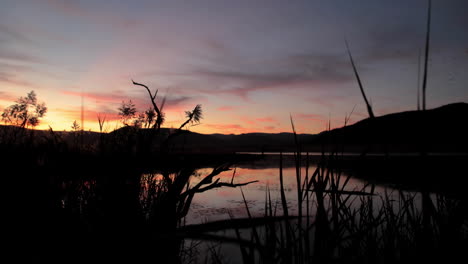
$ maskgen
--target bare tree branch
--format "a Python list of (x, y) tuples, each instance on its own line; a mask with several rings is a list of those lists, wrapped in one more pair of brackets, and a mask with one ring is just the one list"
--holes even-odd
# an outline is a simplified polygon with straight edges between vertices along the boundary
[(246, 182), (235, 184), (224, 182), (219, 182), (219, 179), (217, 179), (214, 183), (208, 186), (192, 191), (195, 193), (199, 193), (204, 192), (211, 189), (222, 187), (229, 187), (233, 188), (241, 186), (244, 186), (249, 184), (258, 182), (258, 180), (257, 180)]
[[(162, 107), (160, 109), (157, 105), (156, 102), (155, 102), (158, 91), (157, 89), (153, 95), (150, 89), (146, 85), (139, 83), (136, 82), (132, 80), (132, 83), (135, 85), (141, 86), (145, 88), (148, 91), (153, 107), (157, 114), (157, 119), (153, 127), (154, 128), (159, 130), (163, 122), (163, 118)], [(164, 97), (163, 100), (162, 106), (164, 105), (165, 99)]]

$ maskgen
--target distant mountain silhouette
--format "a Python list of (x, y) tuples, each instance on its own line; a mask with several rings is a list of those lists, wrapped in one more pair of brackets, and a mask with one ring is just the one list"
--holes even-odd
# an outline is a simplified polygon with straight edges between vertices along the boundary
[[(171, 151), (194, 152), (211, 152), (231, 153), (234, 152), (268, 152), (291, 151), (296, 150), (293, 133), (248, 133), (236, 135), (232, 134), (202, 134), (185, 130), (181, 134), (171, 139), (170, 144)], [(318, 135), (307, 134), (297, 134), (298, 138), (301, 143), (311, 143)], [(174, 132), (174, 129), (162, 128), (155, 142), (162, 142), (169, 134)], [(132, 127), (123, 127), (108, 134), (110, 135), (126, 134)]]
[(464, 152), (468, 152), (468, 127), (467, 123), (468, 115), (468, 103), (453, 103), (436, 108), (424, 111), (409, 111), (389, 114), (372, 119), (368, 118), (348, 126), (323, 132), (318, 135), (314, 144), (334, 144), (344, 146), (349, 151), (360, 151), (364, 150), (377, 151), (423, 151), (443, 152), (447, 151)]
[[(333, 149), (351, 152), (418, 152), (422, 151), (441, 152), (468, 152), (468, 128), (467, 124), (468, 114), (468, 103), (455, 103), (424, 111), (409, 111), (389, 114), (371, 119), (367, 118), (349, 126), (322, 132), (318, 134), (297, 134), (303, 151), (311, 151), (318, 152), (324, 149)], [(174, 151), (191, 152), (197, 153), (212, 152), (230, 153), (235, 152), (267, 152), (292, 151), (296, 150), (293, 133), (249, 133), (237, 135), (231, 134), (202, 134), (188, 131), (184, 131), (179, 135), (170, 140), (170, 149)], [(104, 135), (105, 137), (126, 136), (136, 128), (128, 127), (123, 127)], [(84, 144), (91, 144), (98, 141), (101, 133), (84, 131)], [(58, 131), (54, 133), (67, 142), (72, 142), (80, 132), (70, 132)], [(174, 129), (162, 128), (155, 142), (163, 142)], [(44, 138), (51, 132), (36, 130), (35, 135), (39, 138)], [(3, 131), (12, 129), (12, 127), (0, 126)]]
[[(249, 133), (236, 135), (232, 134), (228, 135), (220, 134), (202, 134), (186, 131), (186, 132), (174, 138), (171, 142), (173, 149), (178, 150), (200, 152), (267, 152), (290, 151), (294, 151), (296, 148), (294, 144), (294, 138), (293, 133), (279, 133), (275, 134), (265, 133)], [(311, 142), (317, 135), (305, 134), (299, 134), (298, 139), (302, 142)], [(162, 138), (167, 131), (162, 131)]]

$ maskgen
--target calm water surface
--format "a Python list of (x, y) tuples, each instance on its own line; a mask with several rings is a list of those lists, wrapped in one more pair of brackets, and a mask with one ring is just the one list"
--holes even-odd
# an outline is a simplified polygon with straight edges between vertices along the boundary
[[(247, 163), (233, 166), (231, 171), (224, 172), (217, 177), (226, 182), (230, 182), (234, 173), (234, 183), (239, 183), (253, 181), (259, 181), (246, 186), (234, 188), (223, 187), (196, 194), (192, 203), (189, 213), (186, 218), (186, 224), (195, 224), (218, 220), (230, 219), (230, 214), (236, 218), (248, 217), (241, 192), (241, 188), (247, 201), (250, 211), (253, 216), (263, 216), (267, 192), (269, 188), (273, 204), (277, 206), (277, 215), (282, 215), (282, 208), (280, 202), (279, 162), (277, 158), (269, 157), (264, 160), (257, 162)], [(284, 160), (283, 175), (283, 181), (290, 214), (293, 215), (297, 214), (297, 190), (296, 169), (292, 165), (292, 157)], [(363, 179), (351, 178), (345, 187), (345, 190), (361, 190), (366, 183)], [(191, 184), (192, 186), (198, 183), (203, 177), (211, 172), (211, 168), (205, 168), (197, 171), (200, 176), (193, 177)], [(376, 186), (375, 191), (378, 194), (383, 194), (388, 187), (382, 186)], [(308, 171), (309, 178), (317, 168), (315, 164), (310, 164)], [(306, 169), (302, 167), (301, 176), (304, 180), (306, 173)], [(343, 183), (348, 175), (342, 172), (341, 178)], [(370, 192), (370, 187), (366, 190)]]

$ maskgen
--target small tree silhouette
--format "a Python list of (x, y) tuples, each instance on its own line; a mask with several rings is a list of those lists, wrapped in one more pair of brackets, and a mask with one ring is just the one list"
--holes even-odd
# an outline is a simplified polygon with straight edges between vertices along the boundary
[(181, 129), (187, 125), (188, 124), (194, 125), (195, 124), (200, 123), (201, 119), (203, 118), (202, 109), (200, 104), (199, 104), (191, 111), (185, 111), (186, 116), (187, 120), (178, 128)]
[(81, 127), (80, 126), (77, 122), (75, 119), (71, 127), (73, 131), (77, 132), (78, 131), (79, 131)]
[(129, 121), (135, 117), (137, 111), (136, 110), (135, 105), (130, 99), (128, 102), (122, 101), (121, 107), (118, 108), (119, 112), (118, 114), (120, 115), (122, 119), (122, 123), (126, 126), (129, 126)]
[(154, 109), (150, 107), (149, 109), (144, 112), (144, 120), (145, 128), (150, 128), (155, 121), (156, 123), (156, 113)]
[(33, 127), (37, 126), (40, 122), (40, 118), (43, 118), (47, 111), (47, 108), (44, 102), (40, 103), (37, 102), (37, 97), (35, 92), (31, 90), (26, 97), (20, 97), (16, 102), (16, 103), (6, 108), (2, 114), (2, 120), (7, 124), (11, 124), (22, 127), (32, 126)]

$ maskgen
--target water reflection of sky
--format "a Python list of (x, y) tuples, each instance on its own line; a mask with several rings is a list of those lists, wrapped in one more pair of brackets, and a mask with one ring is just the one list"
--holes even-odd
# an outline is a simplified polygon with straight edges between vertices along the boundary
[[(262, 165), (256, 164), (242, 165), (235, 169), (234, 183), (239, 183), (257, 180), (257, 182), (242, 187), (250, 212), (254, 216), (262, 216), (265, 210), (266, 192), (270, 190), (273, 208), (276, 204), (276, 215), (283, 215), (280, 199), (280, 191), (279, 168), (267, 162)], [(196, 194), (186, 219), (186, 224), (195, 224), (226, 219), (247, 217), (247, 214), (240, 188), (227, 188), (223, 187)], [(417, 215), (422, 203), (420, 194), (413, 191), (400, 191), (388, 185), (374, 185), (374, 196), (368, 196), (352, 195), (346, 204), (351, 209), (358, 209), (367, 198), (373, 199), (373, 214), (379, 214), (384, 206), (390, 206), (397, 212), (401, 212), (402, 205), (401, 200), (402, 196), (408, 201), (413, 201)], [(283, 169), (283, 182), (290, 215), (297, 215), (297, 197), (296, 168), (290, 166)], [(341, 173), (339, 188), (348, 191), (361, 191), (370, 192), (373, 186), (361, 179), (351, 177), (344, 187), (348, 175)], [(242, 262), (241, 256), (238, 245), (225, 243), (220, 245), (221, 255), (230, 263), (238, 263)], [(200, 250), (201, 255), (196, 258), (204, 259), (213, 245), (209, 242), (201, 240), (200, 247), (204, 250)], [(211, 172), (210, 168), (198, 170), (199, 177), (193, 177), (191, 184), (193, 186)], [(216, 236), (235, 238), (237, 237), (232, 229), (213, 232)], [(220, 181), (231, 182), (233, 170), (219, 174)], [(247, 240), (251, 239), (251, 229), (240, 229), (240, 236)], [(311, 198), (310, 214), (312, 219), (317, 205), (311, 200), (316, 196), (312, 193)], [(317, 167), (313, 164), (308, 171), (309, 178), (313, 174)], [(327, 195), (325, 199), (325, 208), (330, 208), (330, 199)], [(303, 182), (306, 175), (305, 167), (301, 172)], [(262, 234), (262, 227), (257, 227), (256, 231)], [(343, 200), (348, 195), (343, 195)]]
[[(223, 187), (196, 194), (194, 198), (189, 212), (186, 219), (186, 224), (199, 223), (230, 218), (230, 214), (235, 218), (247, 217), (247, 214), (240, 187), (234, 188)], [(234, 183), (239, 183), (253, 181), (259, 181), (242, 187), (250, 211), (253, 216), (260, 216), (264, 214), (267, 189), (269, 189), (274, 208), (276, 204), (277, 215), (282, 215), (282, 208), (280, 202), (279, 168), (265, 168), (257, 167), (255, 168), (236, 168), (234, 179)], [(283, 169), (283, 178), (285, 193), (290, 214), (293, 215), (297, 213), (297, 196), (296, 169), (292, 167)], [(346, 186), (345, 190), (360, 190), (364, 184), (360, 179), (351, 178)], [(202, 179), (204, 175), (208, 175), (212, 169), (207, 168), (198, 170), (200, 176), (192, 178), (191, 186), (193, 186)], [(233, 170), (219, 174), (220, 181), (231, 182), (233, 174)], [(309, 177), (315, 171), (316, 167), (312, 165), (309, 169)], [(303, 180), (306, 174), (304, 167), (301, 172)], [(376, 187), (376, 192), (383, 191), (380, 187)], [(347, 175), (342, 175), (342, 183)]]

